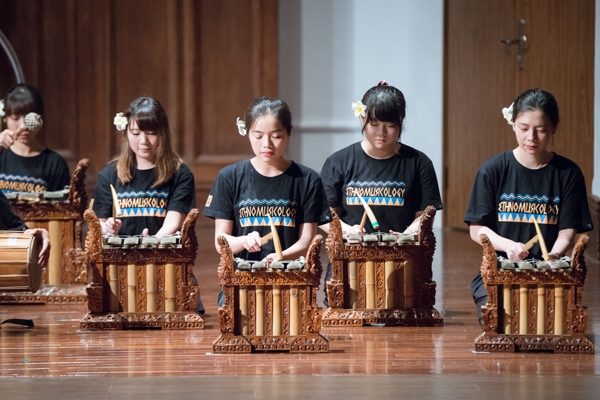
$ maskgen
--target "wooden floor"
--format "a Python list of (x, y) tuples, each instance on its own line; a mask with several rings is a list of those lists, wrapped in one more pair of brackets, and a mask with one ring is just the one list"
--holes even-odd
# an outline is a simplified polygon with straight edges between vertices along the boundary
[[(473, 340), (481, 332), (470, 293), (470, 282), (476, 273), (481, 261), (481, 248), (472, 242), (464, 231), (437, 232), (438, 244), (434, 262), (434, 278), (438, 286), (436, 307), (445, 317), (445, 326), (437, 328), (364, 327), (360, 328), (323, 328), (322, 334), (330, 340), (330, 354), (300, 355), (286, 353), (241, 355), (217, 355), (211, 353), (213, 340), (219, 335), (216, 300), (219, 284), (216, 272), (218, 258), (212, 243), (213, 228), (209, 225), (198, 226), (198, 237), (207, 239), (200, 249), (195, 269), (206, 310), (206, 329), (199, 331), (177, 331), (143, 330), (108, 332), (79, 332), (79, 321), (86, 312), (86, 306), (0, 306), (0, 320), (11, 318), (32, 318), (36, 324), (33, 329), (3, 325), (0, 331), (0, 378), (0, 385), (16, 395), (24, 382), (31, 392), (38, 385), (47, 385), (47, 380), (15, 380), (10, 378), (63, 377), (71, 384), (82, 383), (81, 377), (137, 378), (119, 381), (126, 395), (126, 388), (134, 382), (149, 388), (167, 380), (173, 388), (183, 384), (186, 376), (214, 375), (336, 375), (326, 382), (337, 383), (341, 388), (353, 384), (364, 388), (377, 382), (384, 386), (411, 377), (413, 383), (420, 374), (424, 386), (452, 382), (457, 387), (469, 387), (479, 379), (481, 384), (487, 383), (491, 394), (496, 390), (489, 379), (494, 376), (512, 376), (515, 391), (523, 382), (514, 375), (548, 377), (533, 386), (557, 394), (556, 382), (563, 382), (560, 387), (567, 387), (577, 381), (566, 378), (556, 381), (558, 375), (578, 375), (579, 379), (594, 378), (585, 382), (585, 391), (590, 390), (590, 384), (600, 391), (600, 358), (592, 355), (564, 355), (548, 353), (479, 354), (473, 352)], [(600, 281), (597, 261), (588, 256), (588, 275), (582, 303), (589, 308), (588, 336), (597, 344), (600, 337)], [(249, 377), (241, 380), (282, 386), (282, 393), (289, 387), (304, 382), (302, 377), (272, 382), (267, 376), (259, 380)], [(232, 385), (230, 381), (188, 380), (194, 386), (203, 382), (212, 387)], [(367, 376), (404, 374), (390, 380)], [(52, 387), (61, 388), (60, 380), (52, 380)], [(351, 379), (340, 379), (346, 375), (361, 375)], [(433, 391), (432, 395), (444, 396), (444, 392)], [(431, 379), (440, 375), (448, 375), (443, 379)], [(137, 379), (143, 377), (158, 377), (154, 379)], [(71, 398), (64, 394), (55, 398)]]

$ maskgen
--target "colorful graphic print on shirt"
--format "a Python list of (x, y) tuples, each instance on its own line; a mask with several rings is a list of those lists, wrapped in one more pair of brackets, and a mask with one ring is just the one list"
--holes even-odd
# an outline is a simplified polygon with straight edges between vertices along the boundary
[(403, 206), (406, 187), (404, 182), (389, 181), (383, 182), (381, 181), (377, 182), (373, 181), (367, 182), (355, 181), (353, 180), (348, 183), (346, 190), (346, 205), (358, 205), (362, 204), (359, 195), (370, 205), (397, 206)]
[(533, 218), (540, 224), (547, 224), (556, 225), (558, 221), (559, 208), (560, 198), (557, 196), (551, 199), (547, 196), (532, 195), (526, 194), (525, 195), (510, 193), (511, 194), (503, 193), (500, 198), (500, 202), (498, 208), (498, 220), (504, 222), (522, 222), (533, 223)]
[(296, 216), (298, 208), (297, 202), (283, 199), (247, 199), (241, 201), (238, 205), (239, 209), (240, 221), (240, 227), (257, 226), (269, 226), (269, 215), (275, 226), (296, 227)]
[(0, 188), (5, 194), (19, 192), (24, 192), (33, 193), (46, 191), (47, 185), (46, 181), (44, 179), (26, 176), (0, 173)]
[(125, 192), (117, 192), (117, 196), (123, 217), (143, 217), (150, 216), (165, 217), (168, 204), (168, 197), (169, 193), (164, 191), (155, 191)]

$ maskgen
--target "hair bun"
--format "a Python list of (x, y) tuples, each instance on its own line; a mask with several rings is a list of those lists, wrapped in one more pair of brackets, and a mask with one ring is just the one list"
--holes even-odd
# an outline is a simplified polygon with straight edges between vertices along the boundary
[(379, 82), (376, 86), (389, 86), (387, 82), (384, 80), (383, 80)]

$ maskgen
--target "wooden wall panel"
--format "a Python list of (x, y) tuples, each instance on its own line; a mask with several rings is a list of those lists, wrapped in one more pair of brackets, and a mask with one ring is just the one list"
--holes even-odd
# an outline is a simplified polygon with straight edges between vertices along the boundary
[[(173, 144), (195, 174), (198, 192), (198, 207), (202, 205), (216, 175), (223, 166), (251, 156), (248, 140), (239, 136), (235, 125), (236, 117), (242, 117), (246, 107), (254, 97), (265, 95), (277, 96), (278, 47), (277, 0), (234, 0), (212, 1), (177, 0), (54, 0), (1, 0), (0, 5), (0, 28), (10, 40), (21, 61), (26, 80), (40, 88), (46, 100), (46, 115), (43, 136), (45, 144), (65, 156), (72, 168), (80, 158), (91, 158), (88, 181), (91, 193), (97, 172), (118, 153), (119, 143), (112, 121), (116, 113), (124, 111), (131, 101), (142, 94), (157, 97), (167, 110), (174, 134)], [(2, 54), (0, 58), (0, 91), (3, 95), (15, 82), (7, 58)]]

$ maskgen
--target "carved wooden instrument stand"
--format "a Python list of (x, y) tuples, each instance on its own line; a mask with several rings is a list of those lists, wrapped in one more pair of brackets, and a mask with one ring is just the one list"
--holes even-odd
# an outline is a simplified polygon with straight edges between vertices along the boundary
[(498, 271), (496, 252), (486, 235), (480, 235), (483, 248), (483, 262), (481, 266), (481, 275), (488, 293), (488, 304), (482, 307), (483, 325), (484, 332), (475, 339), (475, 351), (490, 352), (513, 352), (519, 350), (542, 350), (560, 353), (594, 353), (594, 345), (584, 334), (587, 327), (587, 309), (581, 305), (581, 295), (587, 271), (584, 255), (584, 251), (589, 239), (587, 235), (581, 235), (573, 250), (570, 269), (549, 270), (545, 269)]
[(432, 281), (432, 263), (436, 242), (432, 229), (436, 209), (429, 206), (421, 217), (417, 243), (409, 245), (376, 245), (348, 244), (343, 241), (343, 234), (340, 221), (334, 213), (326, 243), (328, 255), (333, 269), (332, 279), (327, 285), (328, 296), (330, 307), (323, 316), (323, 326), (361, 326), (367, 324), (383, 324), (391, 326), (443, 326), (443, 319), (440, 313), (434, 308), (436, 283)]
[(85, 287), (88, 273), (88, 262), (87, 253), (82, 248), (82, 231), (83, 213), (86, 209), (88, 200), (85, 191), (84, 183), (86, 171), (89, 165), (89, 159), (81, 159), (71, 179), (67, 201), (49, 201), (31, 202), (14, 199), (10, 200), (12, 207), (20, 218), (31, 228), (45, 228), (49, 233), (51, 244), (51, 250), (48, 265), (42, 272), (42, 285), (36, 293), (0, 293), (0, 304), (18, 303), (23, 304), (61, 304), (84, 303), (87, 298)]
[(319, 254), (323, 236), (317, 235), (313, 240), (308, 251), (305, 270), (289, 271), (235, 271), (233, 255), (226, 239), (221, 236), (217, 239), (221, 250), (221, 257), (218, 272), (225, 295), (224, 307), (219, 308), (219, 321), (221, 334), (213, 343), (213, 352), (218, 353), (249, 353), (255, 351), (288, 351), (295, 353), (329, 352), (329, 341), (320, 335), (321, 321), (321, 311), (316, 302), (316, 295), (320, 282), (322, 271)]
[(103, 248), (100, 222), (92, 210), (87, 210), (84, 215), (89, 227), (86, 243), (93, 274), (91, 284), (87, 286), (89, 312), (81, 321), (81, 330), (116, 330), (134, 328), (191, 329), (204, 329), (204, 321), (195, 311), (198, 288), (192, 285), (192, 270), (197, 254), (198, 244), (195, 232), (195, 226), (199, 213), (197, 209), (192, 209), (185, 220), (182, 229), (181, 245), (162, 248)]

